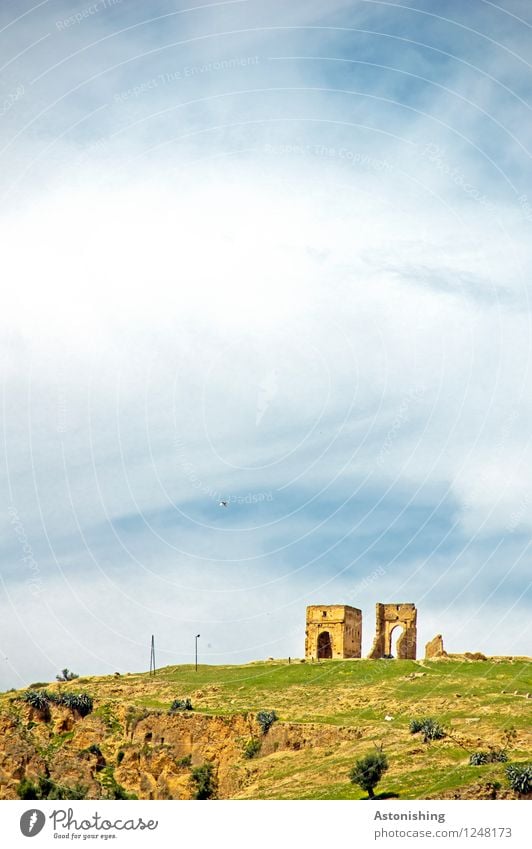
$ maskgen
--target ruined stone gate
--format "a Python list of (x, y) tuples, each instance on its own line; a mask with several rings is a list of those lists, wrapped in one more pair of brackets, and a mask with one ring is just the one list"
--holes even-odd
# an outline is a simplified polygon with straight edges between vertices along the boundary
[(342, 658), (361, 658), (361, 636), (362, 614), (361, 610), (345, 605), (307, 606), (306, 623), (306, 635), (305, 656), (309, 658), (321, 659)]
[[(310, 659), (361, 658), (362, 622), (362, 610), (346, 605), (314, 605), (306, 608), (306, 626), (305, 657)], [(396, 638), (396, 655), (398, 659), (416, 659), (417, 637), (417, 609), (413, 603), (386, 604), (376, 603), (376, 632), (369, 658), (378, 659), (393, 656), (392, 647)], [(401, 629), (399, 634), (396, 629)]]
[(402, 629), (396, 643), (398, 659), (416, 659), (417, 629), (417, 611), (415, 605), (411, 603), (393, 604), (376, 603), (376, 632), (371, 652), (367, 657), (374, 659), (392, 656), (392, 640), (393, 634), (398, 627)]

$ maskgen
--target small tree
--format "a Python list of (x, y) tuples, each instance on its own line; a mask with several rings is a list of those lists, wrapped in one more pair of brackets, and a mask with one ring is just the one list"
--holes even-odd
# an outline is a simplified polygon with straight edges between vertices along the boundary
[(278, 720), (278, 716), (274, 710), (269, 711), (263, 710), (256, 715), (256, 720), (260, 726), (263, 734), (266, 734), (274, 722)]
[(260, 752), (262, 745), (261, 741), (257, 739), (253, 738), (248, 740), (244, 748), (243, 755), (245, 759), (252, 759)]
[(61, 673), (56, 676), (56, 680), (59, 682), (64, 682), (73, 680), (79, 677), (79, 675), (71, 671), (66, 668), (64, 668)]
[(195, 788), (194, 799), (199, 800), (206, 800), (215, 798), (217, 787), (217, 781), (214, 772), (214, 767), (212, 763), (205, 763), (203, 765), (193, 768), (191, 772), (191, 780)]
[(375, 799), (374, 788), (379, 782), (383, 776), (384, 772), (388, 770), (388, 760), (380, 747), (375, 753), (371, 753), (358, 760), (349, 775), (351, 782), (358, 785), (367, 792), (370, 799)]

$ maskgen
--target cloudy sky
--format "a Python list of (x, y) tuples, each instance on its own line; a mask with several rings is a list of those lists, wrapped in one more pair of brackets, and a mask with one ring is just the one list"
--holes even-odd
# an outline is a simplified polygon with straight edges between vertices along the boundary
[(532, 13), (527, 0), (407, 3), (343, 0), (231, 0), (227, 2), (3, 0), (0, 11), (1, 368), (3, 385), (0, 567), (0, 688), (48, 680), (64, 665), (86, 675), (147, 668), (151, 635), (155, 633), (158, 665), (190, 662), (198, 632), (202, 662), (218, 663), (303, 655), (305, 605), (343, 602), (363, 609), (363, 651), (372, 645), (375, 602), (415, 602), (419, 610), (419, 651), (439, 631), (449, 651), (479, 650), (491, 654), (531, 654), (532, 410), (530, 281), (532, 245)]

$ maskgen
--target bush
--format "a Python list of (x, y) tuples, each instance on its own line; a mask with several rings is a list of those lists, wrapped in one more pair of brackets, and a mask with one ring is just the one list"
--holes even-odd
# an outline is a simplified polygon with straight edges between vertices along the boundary
[(191, 766), (192, 758), (191, 754), (185, 756), (177, 761), (178, 766), (185, 767), (189, 767)]
[(445, 736), (445, 732), (441, 725), (432, 719), (425, 720), (422, 730), (423, 735), (424, 733), (424, 742), (429, 742), (427, 741), (434, 740), (443, 739)]
[(261, 710), (256, 716), (256, 720), (260, 726), (263, 734), (266, 734), (270, 728), (278, 719), (278, 717), (275, 711), (269, 711)]
[(191, 773), (191, 780), (194, 786), (194, 799), (199, 800), (206, 800), (215, 798), (217, 787), (217, 782), (214, 773), (214, 767), (212, 763), (207, 763), (194, 768)]
[(479, 751), (475, 752), (470, 755), (469, 763), (476, 766), (489, 763), (506, 762), (508, 757), (505, 751), (501, 749), (493, 749), (488, 752)]
[(505, 770), (511, 789), (520, 795), (524, 795), (532, 793), (532, 763), (526, 763), (522, 764), (510, 764)]
[(48, 799), (57, 800), (78, 800), (85, 799), (87, 790), (84, 786), (77, 784), (70, 787), (56, 783), (49, 777), (40, 775), (36, 784), (26, 778), (22, 779), (17, 788), (17, 793), (20, 799), (27, 800), (44, 800)]
[(245, 746), (243, 755), (245, 759), (252, 759), (260, 752), (262, 744), (260, 740), (256, 739), (250, 739)]
[(183, 699), (174, 699), (170, 706), (169, 713), (171, 714), (182, 711), (189, 711), (193, 710), (193, 707), (190, 698)]
[(413, 733), (423, 732), (423, 739), (425, 743), (434, 740), (445, 738), (445, 732), (441, 725), (433, 719), (428, 717), (422, 719), (412, 720), (410, 724), (410, 732)]
[(44, 714), (48, 714), (50, 703), (61, 705), (76, 711), (83, 717), (89, 714), (93, 708), (93, 700), (88, 694), (58, 693), (45, 691), (27, 690), (21, 697), (23, 701)]
[(358, 785), (367, 792), (370, 799), (374, 799), (374, 788), (381, 779), (383, 774), (388, 768), (388, 762), (386, 757), (382, 751), (369, 754), (356, 762), (349, 775), (351, 783)]
[(93, 701), (92, 697), (84, 693), (80, 694), (68, 693), (61, 694), (59, 703), (72, 710), (75, 710), (80, 716), (84, 717), (91, 713), (93, 709)]
[(50, 700), (49, 695), (44, 691), (28, 690), (21, 696), (22, 700), (29, 704), (33, 708), (43, 713), (48, 712)]
[(73, 680), (79, 677), (76, 673), (69, 671), (68, 668), (64, 668), (61, 673), (56, 676), (56, 680), (59, 682), (64, 682)]
[(508, 756), (505, 750), (501, 749), (494, 749), (490, 751), (489, 758), (490, 762), (508, 762)]
[(469, 760), (470, 765), (474, 765), (476, 766), (485, 764), (489, 762), (489, 757), (488, 753), (482, 751), (478, 751), (471, 754)]

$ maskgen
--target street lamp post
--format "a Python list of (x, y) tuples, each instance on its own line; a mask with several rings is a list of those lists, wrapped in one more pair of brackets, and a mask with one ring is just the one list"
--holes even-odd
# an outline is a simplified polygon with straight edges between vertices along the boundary
[(201, 634), (197, 634), (195, 637), (195, 670), (197, 673), (198, 665), (198, 640)]

